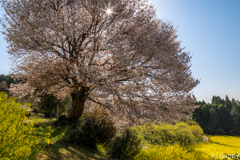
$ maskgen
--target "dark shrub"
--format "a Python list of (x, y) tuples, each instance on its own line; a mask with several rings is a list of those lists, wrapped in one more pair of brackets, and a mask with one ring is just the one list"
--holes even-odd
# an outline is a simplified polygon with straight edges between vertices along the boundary
[[(49, 118), (50, 118), (50, 113), (48, 112), (44, 112), (44, 117)], [(55, 113), (52, 113), (52, 117), (56, 117)]]
[(108, 148), (108, 154), (111, 158), (124, 159), (133, 159), (133, 157), (139, 153), (141, 149), (141, 141), (137, 136), (135, 132), (134, 134), (134, 130), (128, 129), (122, 134), (122, 135), (117, 137), (110, 143), (109, 144), (107, 148)]
[(53, 126), (62, 126), (69, 125), (70, 124), (70, 120), (64, 115), (61, 115), (58, 119), (58, 120), (53, 123)]
[(109, 117), (107, 113), (98, 109), (91, 113), (86, 113), (80, 118), (79, 122), (76, 127), (72, 132), (70, 135), (69, 140), (78, 145), (84, 146), (92, 149), (96, 149), (96, 144), (106, 144), (115, 136), (116, 132), (116, 127), (115, 127), (113, 122)]

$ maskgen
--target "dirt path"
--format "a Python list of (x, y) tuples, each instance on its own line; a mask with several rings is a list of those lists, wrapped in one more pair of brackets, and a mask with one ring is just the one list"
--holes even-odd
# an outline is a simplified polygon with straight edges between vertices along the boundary
[(203, 136), (203, 142), (208, 142), (208, 137), (204, 135)]

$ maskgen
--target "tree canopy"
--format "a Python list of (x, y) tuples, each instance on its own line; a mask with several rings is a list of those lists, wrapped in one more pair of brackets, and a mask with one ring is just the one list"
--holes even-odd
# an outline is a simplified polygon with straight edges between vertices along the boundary
[(155, 10), (145, 1), (139, 0), (28, 0), (2, 0), (1, 4), (5, 11), (4, 18), (1, 23), (4, 29), (4, 34), (9, 45), (8, 52), (12, 55), (13, 67), (13, 72), (25, 76), (28, 80), (25, 86), (48, 91), (62, 97), (71, 95), (73, 101), (72, 112), (69, 117), (73, 120), (77, 120), (82, 114), (84, 110), (84, 105), (87, 100), (93, 101), (98, 104), (105, 105), (99, 98), (111, 97), (117, 106), (123, 110), (136, 118), (146, 117), (150, 119), (184, 118), (189, 117), (186, 113), (193, 109), (192, 98), (189, 96), (192, 89), (199, 84), (199, 80), (192, 77), (190, 69), (190, 62), (191, 56), (181, 48), (180, 42), (177, 38), (176, 30), (171, 23), (165, 22), (157, 18)]

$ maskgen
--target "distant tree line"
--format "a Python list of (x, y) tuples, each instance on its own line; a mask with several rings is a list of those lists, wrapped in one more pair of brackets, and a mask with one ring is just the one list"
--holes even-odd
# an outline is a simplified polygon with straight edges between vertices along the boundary
[(195, 103), (201, 106), (193, 111), (193, 120), (197, 121), (204, 131), (204, 133), (212, 135), (240, 135), (240, 101), (234, 99), (234, 97), (231, 101), (227, 95), (226, 95), (225, 99), (222, 99), (218, 96), (213, 96), (212, 98), (212, 102), (207, 104), (205, 101), (201, 101)]
[(9, 95), (8, 90), (10, 88), (10, 84), (13, 83), (14, 83), (14, 79), (12, 78), (8, 75), (4, 76), (6, 75), (2, 74), (0, 76), (0, 91), (7, 92)]

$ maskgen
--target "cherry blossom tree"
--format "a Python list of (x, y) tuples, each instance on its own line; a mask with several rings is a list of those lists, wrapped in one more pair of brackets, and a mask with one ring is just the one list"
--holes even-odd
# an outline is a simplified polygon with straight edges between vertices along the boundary
[(73, 102), (70, 117), (73, 121), (77, 121), (83, 113), (86, 101), (91, 101), (102, 106), (106, 106), (102, 99), (109, 97), (114, 100), (115, 105), (125, 113), (136, 116), (137, 118), (144, 117), (157, 119), (171, 117), (179, 118), (186, 117), (187, 113), (193, 108), (192, 100), (190, 95), (193, 88), (199, 84), (199, 80), (192, 77), (190, 69), (190, 62), (191, 56), (181, 48), (180, 42), (177, 38), (176, 30), (171, 23), (165, 22), (157, 18), (155, 9), (145, 1), (141, 0), (2, 0), (1, 4), (5, 11), (4, 16), (1, 22), (3, 29), (2, 33), (4, 34), (8, 43), (8, 53), (12, 56), (13, 66), (13, 73), (24, 75), (28, 81), (25, 85), (31, 88), (31, 92), (36, 89), (43, 90), (54, 93), (60, 97), (71, 95)]

